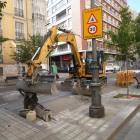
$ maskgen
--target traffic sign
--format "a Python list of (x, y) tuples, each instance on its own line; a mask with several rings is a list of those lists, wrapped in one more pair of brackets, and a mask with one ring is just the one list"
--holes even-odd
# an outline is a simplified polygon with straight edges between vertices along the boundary
[(84, 10), (83, 13), (83, 21), (84, 35), (84, 39), (99, 38), (101, 38), (103, 35), (102, 31), (103, 33), (102, 27), (103, 29), (102, 24), (102, 7), (96, 7), (96, 8)]

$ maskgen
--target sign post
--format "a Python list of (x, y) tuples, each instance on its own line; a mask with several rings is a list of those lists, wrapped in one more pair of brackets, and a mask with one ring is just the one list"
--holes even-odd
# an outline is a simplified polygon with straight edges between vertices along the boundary
[(101, 94), (100, 96), (101, 88), (101, 83), (99, 81), (99, 68), (97, 64), (97, 60), (96, 43), (96, 38), (101, 38), (103, 34), (102, 33), (102, 9), (103, 8), (99, 7), (94, 8), (95, 7), (94, 2), (96, 1), (92, 0), (91, 1), (91, 8), (93, 8), (93, 9), (84, 10), (83, 12), (84, 26), (84, 39), (91, 39), (92, 37), (92, 59), (93, 61), (91, 62), (92, 74), (92, 81), (90, 85), (92, 99), (92, 103), (89, 108), (89, 116), (92, 118), (99, 118), (104, 117), (105, 113), (104, 112), (104, 107), (105, 106), (101, 105)]

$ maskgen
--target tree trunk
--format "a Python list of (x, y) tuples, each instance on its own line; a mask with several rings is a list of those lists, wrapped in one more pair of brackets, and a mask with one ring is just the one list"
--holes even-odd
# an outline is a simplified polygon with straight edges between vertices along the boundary
[(129, 95), (129, 81), (128, 68), (128, 53), (126, 56), (127, 69), (127, 98)]

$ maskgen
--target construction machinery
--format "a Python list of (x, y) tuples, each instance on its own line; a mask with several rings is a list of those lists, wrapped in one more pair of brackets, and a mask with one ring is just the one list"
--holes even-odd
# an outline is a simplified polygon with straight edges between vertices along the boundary
[[(57, 43), (60, 42), (66, 42), (71, 46), (72, 56), (72, 60), (69, 69), (69, 77), (71, 77), (67, 79), (62, 82), (61, 87), (65, 90), (69, 90), (73, 93), (87, 95), (91, 95), (91, 93), (89, 87), (90, 82), (91, 84), (92, 74), (92, 64), (91, 66), (92, 58), (92, 52), (87, 51), (86, 54), (85, 62), (82, 62), (81, 60), (76, 41), (75, 34), (71, 31), (55, 26), (53, 26), (48, 32), (45, 36), (41, 44), (40, 44), (38, 49), (31, 60), (27, 61), (26, 63), (28, 66), (28, 70), (25, 78), (19, 78), (19, 79), (16, 84), (17, 90), (18, 90), (22, 93), (21, 94), (25, 96), (24, 102), (25, 106), (29, 104), (31, 104), (30, 103), (32, 99), (34, 103), (37, 103), (37, 100), (36, 93), (40, 93), (55, 94), (58, 92), (57, 90), (54, 75), (52, 78), (51, 76), (46, 74), (42, 75), (40, 73), (39, 68), (42, 62), (49, 54), (51, 52), (57, 47)], [(99, 75), (100, 81), (104, 86), (107, 81), (107, 79), (105, 75), (105, 68), (104, 55), (103, 51), (97, 51), (97, 58), (99, 69)], [(64, 32), (60, 34), (56, 34), (58, 30), (62, 32)], [(39, 54), (38, 59), (34, 59), (39, 52)]]

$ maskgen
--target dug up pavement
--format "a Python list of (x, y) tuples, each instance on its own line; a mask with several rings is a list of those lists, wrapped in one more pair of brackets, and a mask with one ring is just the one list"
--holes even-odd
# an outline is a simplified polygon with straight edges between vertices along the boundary
[[(35, 122), (31, 122), (21, 117), (17, 114), (9, 110), (4, 108), (0, 109), (0, 140), (40, 140), (113, 140), (140, 140), (140, 110), (139, 111), (140, 104), (140, 100), (114, 98), (112, 97), (118, 94), (126, 94), (126, 88), (121, 88), (110, 86), (108, 83), (107, 86), (103, 89), (102, 94), (102, 103), (105, 109), (105, 116), (102, 118), (89, 118), (89, 107), (91, 104), (91, 97), (88, 96), (68, 94), (64, 100), (68, 101), (69, 105), (76, 103), (78, 103), (78, 107), (75, 107), (75, 109), (66, 109), (59, 112), (54, 116), (60, 121), (52, 121), (46, 122), (38, 118)], [(130, 95), (140, 95), (140, 89), (136, 89), (136, 84), (130, 85)], [(59, 102), (59, 98), (56, 104), (56, 109), (59, 104), (65, 106), (64, 102)], [(110, 92), (108, 92), (107, 88), (111, 88)], [(63, 95), (63, 91), (58, 91), (61, 92)], [(62, 98), (64, 97), (59, 97)]]

